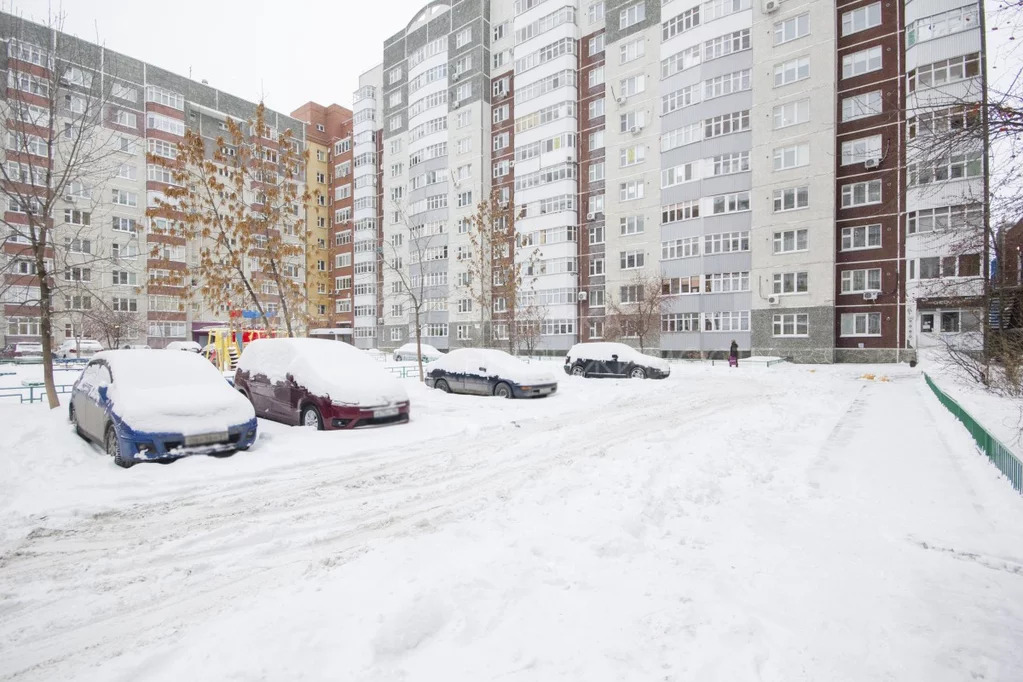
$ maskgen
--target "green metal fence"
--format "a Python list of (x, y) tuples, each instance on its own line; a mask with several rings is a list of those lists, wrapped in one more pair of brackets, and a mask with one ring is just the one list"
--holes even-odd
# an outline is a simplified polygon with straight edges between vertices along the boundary
[(1023, 462), (1006, 446), (997, 439), (952, 398), (941, 390), (925, 372), (925, 379), (928, 385), (943, 405), (959, 420), (964, 424), (980, 448), (1003, 474), (1007, 477), (1016, 490), (1023, 493)]

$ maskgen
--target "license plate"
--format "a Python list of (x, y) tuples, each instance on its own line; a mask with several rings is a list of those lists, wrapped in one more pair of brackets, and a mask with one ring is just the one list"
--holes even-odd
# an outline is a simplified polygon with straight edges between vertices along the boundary
[(185, 446), (194, 446), (205, 445), (215, 443), (224, 442), (228, 440), (228, 432), (220, 432), (216, 433), (198, 434), (185, 437)]
[(387, 408), (374, 410), (374, 418), (381, 418), (397, 416), (399, 413), (399, 408), (395, 407), (391, 408)]

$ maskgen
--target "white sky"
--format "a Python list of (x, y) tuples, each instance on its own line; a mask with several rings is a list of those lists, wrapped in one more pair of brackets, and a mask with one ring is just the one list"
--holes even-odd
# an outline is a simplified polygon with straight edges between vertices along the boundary
[(113, 50), (197, 80), (207, 79), (210, 85), (248, 100), (258, 100), (262, 92), (268, 106), (286, 114), (311, 99), (322, 104), (338, 103), (349, 107), (360, 74), (382, 61), (383, 41), (403, 28), (429, 0), (287, 0), (176, 0), (169, 2), (143, 0), (0, 0), (3, 10), (44, 24), (50, 8), (65, 13), (64, 31), (101, 44)]

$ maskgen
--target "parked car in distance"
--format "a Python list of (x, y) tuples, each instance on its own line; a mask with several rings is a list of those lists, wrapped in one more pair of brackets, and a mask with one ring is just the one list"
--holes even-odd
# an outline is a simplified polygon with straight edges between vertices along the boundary
[(364, 352), (348, 344), (324, 339), (304, 338), (279, 338), (253, 341), (246, 345), (239, 360), (234, 379), (235, 388), (251, 401), (258, 416), (292, 425), (301, 425), (321, 429), (348, 429), (360, 426), (407, 422), (409, 418), (409, 398), (399, 380), (378, 363), (371, 361)]
[(17, 363), (25, 363), (25, 364), (42, 362), (42, 358), (43, 348), (41, 343), (25, 342), (7, 344), (0, 352), (0, 359), (8, 360)]
[(90, 358), (103, 350), (102, 346), (98, 341), (90, 339), (70, 339), (63, 342), (54, 353), (54, 356), (61, 359), (81, 359)]
[(385, 352), (375, 348), (370, 348), (363, 351), (365, 353), (375, 360), (382, 362), (387, 361), (387, 355)]
[[(415, 341), (404, 345), (395, 350), (393, 354), (393, 359), (398, 362), (407, 361), (417, 361), (417, 349)], [(423, 343), (420, 347), (423, 362), (430, 362), (439, 358), (443, 355), (438, 349), (428, 344)]]
[(226, 453), (249, 448), (256, 438), (257, 423), (252, 405), (227, 384), (217, 369), (204, 359), (191, 353), (170, 354), (157, 350), (115, 350), (96, 353), (73, 386), (68, 416), (80, 436), (101, 444), (119, 466), (127, 468), (140, 461), (176, 459), (190, 455)]
[(587, 342), (576, 344), (569, 350), (565, 360), (564, 370), (567, 374), (585, 377), (618, 377), (663, 379), (670, 375), (670, 366), (665, 359), (643, 354), (637, 350), (625, 344), (609, 342)]
[(557, 380), (551, 372), (530, 365), (504, 351), (489, 349), (462, 348), (453, 350), (427, 366), (425, 381), (427, 386), (447, 392), (497, 396), (505, 398), (527, 398), (548, 396), (557, 391)]
[(172, 350), (187, 351), (196, 353), (200, 353), (203, 350), (200, 344), (194, 341), (174, 341), (169, 343), (165, 348), (167, 350)]
[(136, 350), (147, 349), (152, 349), (148, 344), (125, 344), (120, 348), (128, 350), (134, 349)]

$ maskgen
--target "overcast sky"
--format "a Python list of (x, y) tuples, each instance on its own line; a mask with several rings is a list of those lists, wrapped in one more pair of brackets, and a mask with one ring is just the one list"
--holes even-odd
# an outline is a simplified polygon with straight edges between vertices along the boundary
[(257, 100), (262, 92), (269, 107), (288, 113), (311, 99), (325, 105), (334, 102), (350, 107), (359, 74), (381, 62), (383, 41), (403, 28), (429, 0), (286, 0), (175, 0), (171, 2), (143, 0), (0, 0), (3, 10), (43, 23), (51, 9), (65, 13), (64, 30), (109, 48), (197, 80), (207, 79), (210, 85), (246, 99)]

